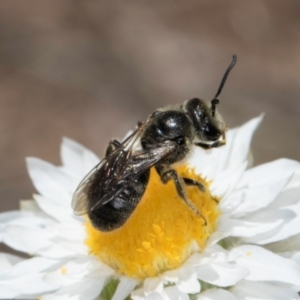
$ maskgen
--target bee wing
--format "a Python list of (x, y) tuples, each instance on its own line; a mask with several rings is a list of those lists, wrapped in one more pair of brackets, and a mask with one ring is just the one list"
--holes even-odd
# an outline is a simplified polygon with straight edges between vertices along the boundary
[[(103, 205), (108, 202), (107, 199), (113, 198), (116, 193), (118, 194), (118, 182), (116, 182), (115, 174), (122, 174), (123, 170), (121, 169), (126, 169), (126, 163), (131, 155), (133, 149), (144, 128), (144, 124), (143, 124), (137, 129), (122, 142), (110, 155), (106, 157), (87, 174), (80, 183), (75, 192), (72, 199), (72, 208), (75, 215), (81, 215), (85, 214), (89, 211), (88, 202), (88, 195), (90, 187), (92, 183), (98, 174), (104, 168), (105, 168), (104, 172), (106, 172), (106, 185), (111, 187), (111, 192), (107, 194), (96, 203)], [(117, 167), (117, 172), (108, 172)]]
[(103, 159), (99, 164), (94, 167), (82, 180), (78, 186), (74, 194), (73, 194), (71, 206), (75, 215), (79, 216), (87, 213), (88, 211), (87, 205), (88, 203), (87, 201), (88, 191), (90, 184), (91, 180), (96, 172), (97, 172), (103, 163)]
[(176, 149), (177, 144), (173, 141), (167, 140), (167, 141), (157, 144), (155, 147), (147, 149), (143, 149), (135, 152), (132, 156), (130, 161), (124, 173), (124, 178), (131, 176), (137, 176), (146, 170), (157, 164), (161, 160), (165, 157), (174, 152)]
[[(100, 199), (92, 206), (90, 210), (94, 210), (102, 206), (111, 201), (123, 191), (126, 187), (126, 186), (143, 172), (147, 170), (156, 164), (162, 159), (168, 155), (174, 152), (176, 148), (176, 142), (170, 141), (165, 141), (165, 142), (158, 144), (154, 147), (149, 149), (145, 149), (134, 151), (131, 148), (124, 160), (123, 156), (122, 159), (118, 161), (118, 168), (122, 169), (121, 175), (118, 179), (113, 182), (108, 183), (109, 189), (101, 199)], [(113, 186), (116, 188), (111, 188)]]

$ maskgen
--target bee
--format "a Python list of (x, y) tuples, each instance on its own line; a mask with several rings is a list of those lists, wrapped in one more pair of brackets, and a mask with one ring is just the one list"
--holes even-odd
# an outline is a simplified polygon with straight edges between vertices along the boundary
[(108, 232), (121, 227), (131, 215), (139, 203), (147, 187), (150, 177), (150, 168), (154, 167), (159, 175), (161, 180), (165, 184), (170, 181), (174, 182), (178, 195), (194, 213), (205, 219), (191, 201), (187, 198), (185, 186), (195, 186), (205, 193), (205, 188), (201, 183), (189, 178), (181, 177), (172, 166), (187, 157), (193, 145), (198, 146), (204, 149), (209, 149), (222, 146), (226, 143), (225, 133), (227, 128), (221, 117), (216, 111), (216, 107), (219, 102), (218, 97), (222, 90), (227, 78), (237, 59), (235, 54), (223, 77), (218, 90), (210, 105), (201, 99), (195, 98), (186, 101), (181, 105), (159, 109), (152, 113), (145, 122), (139, 122), (136, 129), (122, 143), (115, 139), (111, 140), (107, 147), (104, 159), (84, 178), (73, 195), (72, 206), (75, 215), (87, 214), (93, 226), (101, 231)]

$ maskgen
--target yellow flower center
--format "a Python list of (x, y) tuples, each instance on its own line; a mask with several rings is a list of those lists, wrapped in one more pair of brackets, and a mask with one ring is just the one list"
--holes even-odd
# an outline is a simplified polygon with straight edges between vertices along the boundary
[(108, 232), (102, 232), (94, 228), (88, 219), (86, 225), (88, 237), (86, 243), (91, 253), (116, 270), (121, 274), (138, 279), (155, 276), (164, 271), (177, 268), (189, 257), (193, 250), (195, 241), (202, 250), (205, 246), (207, 239), (216, 228), (216, 221), (220, 213), (219, 212), (216, 199), (212, 197), (209, 191), (209, 184), (192, 170), (185, 167), (181, 167), (176, 170), (180, 176), (193, 179), (203, 184), (206, 188), (206, 193), (194, 186), (186, 186), (187, 197), (197, 208), (202, 215), (198, 215), (180, 198), (172, 181), (163, 184), (154, 168), (152, 168), (149, 182), (147, 188), (136, 209), (121, 228)]

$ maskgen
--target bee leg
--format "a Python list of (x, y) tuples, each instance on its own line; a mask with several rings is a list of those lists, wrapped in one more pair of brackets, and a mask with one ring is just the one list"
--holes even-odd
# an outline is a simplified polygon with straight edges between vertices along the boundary
[(226, 142), (222, 140), (223, 141), (217, 141), (211, 144), (207, 144), (199, 142), (194, 143), (196, 144), (194, 145), (199, 146), (202, 148), (206, 150), (213, 148), (221, 147), (222, 146), (226, 144)]
[(215, 204), (219, 204), (220, 201), (216, 198), (214, 197), (211, 198), (217, 203)]
[(194, 186), (198, 187), (199, 190), (203, 192), (206, 192), (206, 190), (205, 186), (201, 183), (195, 180), (188, 178), (183, 177), (184, 183), (189, 186)]
[(222, 141), (224, 140), (220, 141), (217, 141), (211, 144), (211, 148), (215, 148), (223, 146), (226, 144), (226, 141)]
[(112, 153), (115, 149), (119, 147), (121, 143), (118, 140), (114, 139), (110, 141), (106, 149), (105, 156), (106, 157)]
[(211, 145), (209, 144), (202, 143), (200, 142), (196, 142), (195, 145), (200, 147), (206, 150), (211, 149)]
[(175, 184), (179, 196), (187, 202), (186, 197), (185, 189), (184, 187), (183, 180), (182, 178), (178, 176), (177, 172), (173, 169), (168, 168), (161, 165), (159, 165), (155, 167), (160, 177), (161, 181), (165, 184), (171, 180), (173, 180)]
[[(183, 177), (183, 179), (186, 185), (191, 186), (196, 186), (200, 189), (199, 190), (205, 193), (206, 191), (206, 190), (205, 186), (201, 183), (197, 181), (193, 180), (192, 179)], [(216, 198), (212, 196), (211, 195), (212, 199), (217, 203), (215, 204), (219, 204), (220, 201)]]
[[(206, 191), (206, 190), (205, 186), (201, 183), (197, 181), (193, 180), (192, 179), (183, 177), (183, 179), (186, 185), (191, 186), (196, 186), (200, 189), (199, 190), (205, 193)], [(211, 196), (214, 201), (215, 201), (218, 205), (220, 201), (216, 198), (212, 196)]]
[(178, 194), (184, 201), (189, 207), (190, 209), (204, 220), (204, 226), (206, 226), (207, 222), (206, 218), (202, 215), (192, 202), (187, 198), (184, 186), (184, 178), (180, 177), (174, 169), (167, 169), (162, 166), (156, 166), (156, 169), (163, 183), (167, 183), (169, 180), (173, 180)]

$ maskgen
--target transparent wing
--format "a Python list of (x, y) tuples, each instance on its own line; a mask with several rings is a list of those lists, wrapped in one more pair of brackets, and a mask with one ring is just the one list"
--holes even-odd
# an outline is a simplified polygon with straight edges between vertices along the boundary
[(136, 150), (136, 147), (140, 140), (141, 134), (143, 133), (145, 124), (143, 124), (136, 130), (109, 155), (105, 158), (90, 172), (85, 177), (79, 185), (73, 196), (72, 203), (72, 207), (75, 215), (81, 215), (98, 208), (113, 200), (117, 196), (138, 176), (143, 172), (147, 170), (156, 164), (165, 157), (176, 150), (176, 143), (172, 141), (167, 141), (160, 143), (149, 149)]
[(140, 150), (133, 154), (127, 166), (123, 176), (125, 179), (129, 176), (137, 176), (141, 173), (155, 165), (161, 160), (165, 157), (172, 153), (176, 150), (177, 146), (176, 142), (168, 140), (164, 142), (158, 143), (154, 148)]
[(119, 162), (122, 169), (121, 176), (116, 180), (113, 183), (111, 182), (107, 185), (108, 189), (101, 199), (98, 200), (91, 208), (92, 211), (104, 205), (112, 200), (117, 196), (129, 185), (143, 172), (147, 170), (158, 163), (162, 159), (171, 153), (175, 152), (176, 146), (176, 142), (170, 141), (166, 141), (150, 149), (145, 149), (134, 152), (130, 150), (129, 154), (123, 162)]
[(87, 213), (88, 211), (88, 191), (90, 184), (91, 180), (100, 167), (103, 161), (102, 161), (92, 169), (83, 179), (80, 183), (75, 192), (73, 195), (72, 199), (71, 206), (75, 215), (79, 216)]
[(112, 177), (109, 173), (110, 170), (112, 170), (117, 161), (124, 160), (133, 147), (137, 141), (144, 127), (140, 125), (140, 127), (127, 137), (116, 150), (112, 152), (109, 156), (105, 158), (88, 173), (83, 179), (80, 183), (75, 192), (72, 198), (72, 202), (71, 206), (75, 215), (81, 215), (86, 214), (89, 210), (88, 194), (91, 186), (97, 175), (104, 167), (107, 172), (106, 179), (108, 185), (110, 181), (114, 181)]

